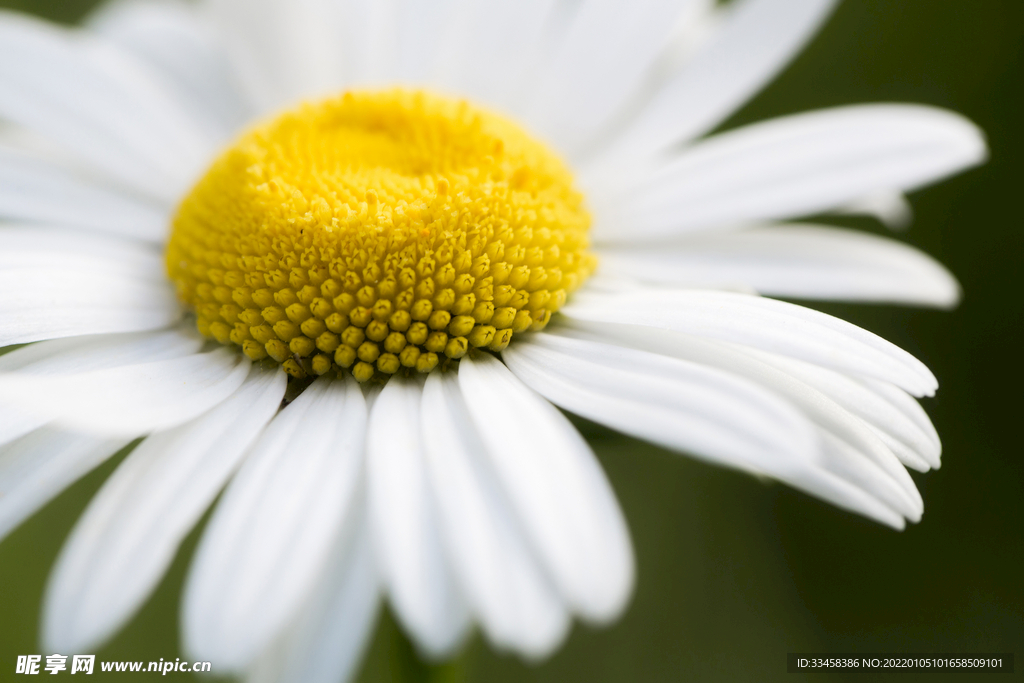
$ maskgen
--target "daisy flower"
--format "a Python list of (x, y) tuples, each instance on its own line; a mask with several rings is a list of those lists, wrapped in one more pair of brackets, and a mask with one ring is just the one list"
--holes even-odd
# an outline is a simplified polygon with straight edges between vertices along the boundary
[(0, 534), (7, 532), (99, 462), (141, 437), (77, 521), (50, 577), (43, 605), (43, 647), (60, 652), (88, 652), (115, 633), (149, 596), (184, 538), (219, 496), (187, 575), (181, 621), (186, 655), (253, 681), (336, 681), (353, 672), (384, 597), (424, 657), (443, 658), (455, 651), (475, 623), (494, 647), (541, 659), (559, 645), (574, 618), (601, 624), (619, 616), (629, 598), (635, 570), (628, 529), (609, 484), (588, 445), (558, 408), (679, 452), (779, 481), (897, 529), (921, 517), (923, 502), (906, 470), (939, 467), (940, 440), (915, 397), (932, 395), (937, 381), (921, 362), (864, 329), (774, 297), (952, 306), (960, 294), (955, 279), (930, 257), (892, 239), (788, 219), (834, 213), (868, 213), (897, 224), (909, 217), (904, 193), (979, 163), (987, 154), (981, 133), (959, 115), (929, 107), (897, 104), (850, 106), (789, 116), (705, 137), (776, 74), (815, 32), (835, 5), (830, 0), (636, 1), (207, 0), (197, 3), (130, 0), (103, 6), (81, 29), (63, 29), (11, 12), (0, 16), (0, 346), (11, 347), (0, 359)]

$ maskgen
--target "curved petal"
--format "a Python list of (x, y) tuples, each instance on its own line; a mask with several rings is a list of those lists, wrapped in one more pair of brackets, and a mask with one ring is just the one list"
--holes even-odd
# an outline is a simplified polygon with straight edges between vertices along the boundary
[(610, 161), (622, 156), (639, 157), (652, 155), (672, 144), (696, 138), (714, 128), (772, 80), (817, 32), (836, 4), (838, 0), (738, 0), (725, 14), (716, 35), (663, 86), (661, 90), (602, 157)]
[(174, 88), (197, 118), (209, 126), (211, 134), (219, 139), (232, 135), (248, 118), (251, 108), (241, 91), (224, 49), (206, 23), (202, 21), (197, 9), (191, 3), (157, 0), (119, 0), (102, 4), (88, 19), (86, 25), (107, 39), (142, 59), (165, 78), (169, 86)]
[(62, 144), (124, 184), (153, 197), (173, 202), (191, 183), (213, 149), (212, 141), (204, 136), (173, 98), (160, 87), (143, 65), (115, 47), (80, 33), (71, 33), (26, 16), (6, 12), (0, 13), (0, 117), (32, 129)]
[(541, 73), (525, 117), (532, 127), (571, 156), (575, 156), (624, 113), (631, 99), (637, 97), (658, 60), (668, 47), (677, 23), (695, 18), (707, 4), (700, 0), (665, 2), (661, 0), (586, 0), (581, 5), (555, 52)]
[[(203, 343), (196, 335), (172, 330), (167, 332), (87, 336), (45, 341), (17, 349), (0, 357), (0, 373), (18, 372), (33, 375), (61, 375), (182, 357), (196, 352)], [(7, 443), (28, 433), (54, 419), (58, 413), (50, 410), (34, 411), (11, 404), (0, 411), (0, 444)]]
[(924, 305), (948, 308), (958, 303), (961, 291), (957, 280), (939, 262), (915, 248), (897, 241), (857, 231), (821, 226), (783, 225), (720, 233), (695, 235), (659, 244), (603, 248), (600, 253), (602, 267), (646, 281), (681, 286), (720, 288), (745, 285), (764, 295), (817, 300), (865, 301)]
[(67, 374), (41, 376), (23, 372), (0, 375), (0, 402), (31, 414), (46, 416), (57, 425), (93, 434), (132, 437), (151, 431), (169, 428), (190, 420), (219, 404), (240, 386), (248, 373), (250, 362), (243, 355), (228, 349), (220, 349), (212, 352), (138, 364)]
[[(169, 213), (165, 208), (136, 198), (81, 176), (56, 163), (24, 153), (0, 147), (0, 217), (9, 220), (23, 220), (41, 223), (47, 223), (156, 242), (161, 242), (165, 239), (169, 224)], [(6, 226), (0, 234), (7, 231)]]
[(232, 64), (249, 96), (263, 115), (305, 98), (332, 93), (344, 84), (343, 70), (345, 54), (343, 3), (326, 0), (292, 0), (286, 3), (273, 0), (211, 0), (203, 5), (217, 28), (219, 36), (230, 53)]
[(358, 669), (362, 654), (371, 639), (380, 606), (378, 578), (373, 561), (372, 545), (362, 505), (357, 504), (348, 530), (296, 622), (286, 627), (278, 642), (259, 659), (246, 678), (246, 683), (334, 683), (351, 680)]
[(834, 108), (784, 117), (726, 132), (694, 145), (663, 165), (620, 186), (618, 194), (602, 199), (596, 210), (601, 222), (595, 226), (595, 238), (606, 241), (647, 239), (768, 220), (803, 216), (839, 208), (872, 192), (916, 189), (983, 162), (987, 154), (983, 133), (964, 117), (941, 109), (917, 105), (873, 104)]
[(451, 42), (448, 52), (442, 56), (438, 77), (441, 83), (450, 85), (453, 90), (467, 93), (482, 102), (492, 104), (504, 111), (515, 113), (523, 108), (517, 96), (523, 84), (524, 76), (535, 62), (544, 42), (546, 31), (556, 0), (501, 0), (493, 2), (473, 2), (462, 9), (467, 23), (460, 40)]
[(528, 538), (568, 606), (587, 620), (604, 623), (618, 616), (624, 608), (633, 588), (634, 562), (628, 530), (613, 491), (590, 448), (564, 416), (534, 392), (493, 356), (483, 355), (460, 360), (458, 379), (466, 404), (489, 459)]
[(571, 318), (599, 322), (625, 323), (650, 326), (743, 345), (795, 358), (848, 373), (890, 381), (915, 395), (932, 395), (938, 384), (931, 372), (919, 361), (909, 354), (874, 334), (834, 317), (793, 304), (749, 295), (697, 290), (652, 290), (609, 295), (580, 293), (561, 312)]
[[(446, 545), (469, 601), (490, 641), (499, 647), (513, 649), (530, 658), (541, 658), (551, 653), (566, 636), (569, 625), (567, 610), (538, 563), (533, 550), (528, 544), (498, 479), (484, 456), (486, 449), (469, 414), (455, 372), (429, 374), (424, 388), (421, 418), (428, 472), (438, 505)], [(503, 418), (499, 415), (479, 427), (486, 431), (496, 429)]]
[(443, 546), (439, 528), (436, 504), (429, 486), (424, 455), (424, 439), (420, 429), (421, 419), (422, 384), (419, 378), (406, 378), (396, 375), (391, 378), (377, 397), (372, 408), (367, 442), (368, 482), (370, 523), (382, 579), (397, 616), (424, 654), (432, 658), (442, 658), (452, 653), (467, 635), (469, 624), (468, 612)]
[(135, 613), (162, 577), (182, 541), (214, 499), (247, 450), (277, 410), (285, 391), (285, 376), (282, 370), (265, 371), (254, 367), (243, 385), (230, 397), (197, 420), (150, 436), (125, 459), (96, 495), (72, 531), (51, 574), (44, 601), (43, 640), (52, 651), (92, 651), (116, 631)]
[(127, 440), (105, 439), (42, 427), (0, 448), (0, 540), (67, 487), (126, 445)]
[(426, 81), (436, 74), (440, 60), (444, 59), (449, 44), (463, 39), (462, 33), (468, 25), (466, 10), (469, 3), (464, 0), (433, 0), (427, 3), (416, 0), (398, 0), (395, 25), (397, 44), (397, 78), (402, 81), (415, 83)]
[(166, 282), (155, 281), (148, 276), (139, 276), (113, 272), (97, 272), (93, 262), (83, 265), (84, 259), (69, 257), (75, 265), (6, 268), (0, 272), (0, 317), (5, 321), (0, 332), (0, 346), (10, 345), (68, 336), (134, 332), (166, 328), (181, 319), (182, 312), (171, 286)]
[(163, 256), (155, 247), (131, 240), (85, 233), (73, 230), (43, 226), (5, 225), (0, 230), (0, 269), (11, 270), (58, 268), (77, 273), (117, 274), (133, 277), (151, 285), (165, 282)]
[(748, 472), (768, 475), (834, 504), (898, 528), (903, 527), (903, 517), (884, 502), (826, 466), (825, 451), (809, 420), (782, 398), (745, 379), (715, 369), (643, 351), (549, 334), (537, 334), (502, 353), (517, 376), (555, 403), (585, 417), (649, 441)]
[(0, 356), (0, 373), (26, 372), (38, 375), (62, 375), (175, 358), (193, 354), (203, 346), (203, 339), (190, 328), (184, 328), (155, 332), (81, 336), (48, 340), (22, 347)]
[(799, 411), (816, 426), (826, 442), (815, 462), (827, 470), (842, 477), (911, 521), (919, 521), (923, 508), (923, 501), (914, 483), (895, 455), (864, 421), (812, 385), (766, 361), (772, 355), (690, 336), (668, 330), (625, 324), (573, 322), (560, 330), (562, 335), (597, 342), (618, 344), (719, 370), (755, 383)]
[[(916, 401), (889, 384), (888, 391), (879, 389), (876, 385), (885, 383), (858, 380), (831, 370), (792, 359), (748, 349), (748, 353), (813, 387), (868, 424), (903, 463), (920, 471), (940, 467), (941, 443), (927, 415)], [(905, 399), (901, 401), (893, 396), (894, 391)], [(908, 404), (914, 407), (907, 410)]]
[(215, 661), (222, 669), (240, 673), (246, 670), (284, 625), (293, 619), (325, 570), (331, 551), (352, 508), (362, 469), (366, 423), (365, 400), (356, 382), (350, 378), (340, 383), (320, 378), (276, 416), (258, 440), (219, 503), (202, 538), (186, 582), (182, 614), (184, 647), (194, 658)]

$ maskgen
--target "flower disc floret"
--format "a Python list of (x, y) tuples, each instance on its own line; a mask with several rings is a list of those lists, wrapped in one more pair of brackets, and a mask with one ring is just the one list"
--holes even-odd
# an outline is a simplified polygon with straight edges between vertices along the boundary
[(322, 102), (305, 104), (249, 132), (216, 160), (178, 209), (167, 251), (167, 268), (182, 301), (194, 309), (199, 332), (222, 343), (238, 345), (253, 360), (273, 358), (295, 377), (347, 368), (360, 381), (409, 369), (426, 373), (476, 347), (500, 352), (517, 332), (541, 329), (595, 268), (595, 258), (588, 250), (589, 217), (567, 167), (555, 154), (510, 121), (465, 103), (422, 92), (351, 92)]

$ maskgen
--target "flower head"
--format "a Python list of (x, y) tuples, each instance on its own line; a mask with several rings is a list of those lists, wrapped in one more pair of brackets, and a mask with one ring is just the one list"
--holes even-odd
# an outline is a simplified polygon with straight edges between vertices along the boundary
[(0, 216), (0, 345), (29, 344), (0, 356), (0, 532), (11, 529), (71, 482), (133, 439), (145, 436), (104, 485), (75, 527), (51, 576), (44, 607), (44, 641), (59, 651), (93, 648), (123, 625), (155, 586), (183, 539), (223, 490), (191, 565), (183, 602), (183, 641), (189, 655), (262, 680), (338, 680), (353, 669), (384, 595), (424, 656), (447, 657), (476, 622), (493, 645), (536, 659), (558, 647), (574, 615), (598, 624), (615, 618), (627, 603), (635, 572), (627, 526), (593, 453), (556, 406), (667, 448), (774, 479), (896, 528), (921, 517), (923, 501), (905, 469), (939, 467), (939, 437), (914, 397), (933, 394), (938, 382), (920, 362), (877, 336), (833, 317), (767, 296), (952, 306), (960, 289), (941, 264), (899, 242), (847, 230), (780, 220), (830, 212), (868, 211), (888, 220), (907, 216), (903, 193), (982, 161), (986, 147), (976, 127), (954, 114), (919, 105), (864, 105), (787, 117), (700, 139), (779, 70), (829, 13), (829, 0), (741, 0), (723, 8), (706, 1), (441, 3), (208, 0), (198, 6), (139, 1), (108, 4), (82, 29), (64, 31), (18, 15), (0, 14), (0, 117), (9, 122), (0, 149)]

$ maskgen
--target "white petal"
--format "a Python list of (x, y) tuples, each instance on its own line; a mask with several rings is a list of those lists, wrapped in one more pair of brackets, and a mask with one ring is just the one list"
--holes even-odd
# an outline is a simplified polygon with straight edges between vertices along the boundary
[(161, 89), (142, 64), (111, 45), (20, 15), (7, 12), (0, 14), (0, 116), (38, 132), (70, 148), (104, 172), (149, 195), (172, 202), (185, 190), (206, 161), (213, 147), (171, 97)]
[(168, 211), (157, 204), (149, 203), (98, 183), (53, 162), (7, 148), (0, 148), (0, 218), (48, 223), (157, 242), (165, 239), (169, 223)]
[(713, 129), (775, 77), (817, 31), (836, 4), (836, 0), (740, 0), (728, 10), (716, 35), (668, 81), (644, 110), (615, 141), (605, 158), (609, 160), (624, 156), (637, 157), (651, 155), (672, 144), (695, 138)]
[(4, 225), (0, 230), (0, 268), (7, 270), (47, 268), (59, 268), (78, 273), (112, 273), (137, 278), (150, 285), (165, 282), (164, 257), (157, 248), (132, 240), (91, 234), (69, 229), (44, 226)]
[(60, 426), (98, 435), (135, 436), (151, 431), (173, 427), (201, 415), (231, 395), (243, 383), (251, 362), (241, 354), (229, 349), (219, 349), (212, 352), (171, 359), (56, 376), (37, 376), (30, 373), (11, 373), (0, 375), (0, 402), (31, 414), (46, 416)]
[(650, 326), (743, 345), (792, 357), (848, 373), (889, 381), (915, 395), (932, 395), (937, 387), (936, 379), (922, 363), (909, 354), (874, 334), (834, 317), (796, 305), (770, 299), (733, 293), (693, 290), (643, 290), (615, 295), (588, 295), (581, 292), (561, 311), (570, 317), (582, 320), (616, 322)]
[[(56, 375), (115, 367), (137, 363), (184, 356), (195, 352), (203, 344), (197, 335), (173, 330), (168, 332), (76, 337), (41, 342), (9, 352), (0, 357), (0, 373), (19, 372), (34, 375)], [(50, 411), (28, 411), (14, 404), (0, 411), (0, 444), (7, 443), (51, 421), (58, 413)]]
[(576, 413), (629, 434), (724, 465), (775, 478), (832, 503), (902, 529), (903, 517), (873, 495), (823, 467), (823, 451), (811, 423), (785, 400), (740, 377), (697, 364), (637, 350), (548, 334), (538, 334), (502, 353), (517, 376), (551, 400)]
[(59, 337), (150, 330), (169, 326), (181, 318), (181, 310), (171, 286), (163, 275), (162, 257), (154, 249), (141, 243), (56, 229), (13, 227), (0, 230), (0, 314), (5, 321), (0, 331), (0, 346)]
[(262, 113), (268, 113), (302, 99), (335, 93), (343, 84), (344, 40), (344, 20), (341, 3), (328, 0), (295, 0), (285, 3), (268, 0), (211, 0), (203, 5), (217, 27), (219, 36), (231, 54), (232, 62), (251, 99)]
[(447, 46), (451, 50), (443, 56), (437, 77), (442, 84), (457, 92), (464, 92), (481, 102), (491, 104), (501, 111), (516, 113), (523, 109), (519, 92), (526, 74), (537, 60), (537, 53), (541, 52), (549, 19), (555, 4), (555, 0), (517, 0), (519, 1), (475, 2), (461, 9), (467, 22), (460, 39)]
[(27, 372), (37, 375), (61, 375), (181, 357), (195, 353), (203, 344), (203, 339), (192, 329), (185, 327), (168, 331), (70, 337), (44, 341), (17, 349), (0, 356), (0, 373)]
[(396, 375), (390, 379), (375, 401), (371, 413), (367, 444), (367, 463), (370, 521), (378, 563), (386, 589), (397, 616), (426, 657), (442, 658), (453, 653), (465, 637), (469, 626), (468, 613), (442, 545), (436, 506), (428, 482), (420, 423), (422, 385), (419, 378), (404, 378)]
[(744, 379), (698, 364), (628, 348), (546, 333), (534, 335), (502, 353), (511, 370), (529, 386), (558, 405), (594, 421), (672, 449), (684, 451), (702, 459), (759, 474), (773, 473), (772, 468), (812, 459), (817, 449), (817, 436), (810, 422), (787, 402)]
[(168, 431), (152, 434), (125, 459), (96, 495), (76, 525), (61, 552), (49, 582), (44, 603), (43, 640), (51, 651), (84, 651), (96, 649), (135, 613), (162, 577), (178, 549), (178, 545), (210, 505), (247, 450), (278, 409), (286, 384), (284, 372), (254, 369), (236, 393), (202, 417)]
[[(900, 390), (888, 384), (888, 390), (877, 387), (885, 383), (860, 380), (823, 368), (773, 354), (745, 350), (764, 362), (779, 368), (789, 375), (813, 387), (868, 424), (905, 465), (921, 471), (940, 466), (941, 443), (927, 415), (916, 401)], [(914, 408), (906, 410), (908, 404)]]
[(835, 209), (835, 213), (847, 215), (867, 215), (875, 218), (892, 230), (904, 230), (910, 227), (913, 220), (913, 209), (905, 195), (901, 191), (883, 189), (873, 191)]
[(0, 334), (0, 346), (24, 343), (59, 337), (150, 330), (168, 327), (181, 318), (181, 311), (170, 284), (117, 274), (85, 273), (58, 267), (6, 270), (0, 271), (0, 315), (6, 321)]
[(513, 373), (494, 357), (483, 355), (477, 358), (464, 358), (459, 364), (459, 384), (487, 455), (529, 539), (561, 593), (572, 609), (584, 618), (596, 622), (607, 622), (621, 613), (631, 593), (634, 576), (633, 556), (628, 531), (612, 489), (588, 445), (561, 413), (521, 382)]
[(950, 272), (934, 259), (913, 247), (893, 240), (857, 231), (821, 226), (783, 225), (720, 233), (700, 234), (653, 245), (611, 246), (600, 251), (602, 267), (646, 281), (673, 285), (721, 288), (745, 285), (764, 295), (819, 300), (868, 301), (950, 307), (959, 302), (960, 286)]
[(88, 19), (87, 26), (114, 43), (136, 55), (155, 68), (181, 96), (198, 118), (209, 125), (213, 134), (220, 138), (232, 134), (248, 117), (251, 105), (246, 101), (230, 65), (226, 52), (209, 26), (204, 23), (193, 5), (183, 2), (152, 0), (119, 0), (102, 4)]
[(657, 60), (667, 48), (677, 23), (691, 19), (706, 5), (698, 0), (667, 2), (660, 0), (586, 0), (581, 6), (552, 58), (540, 75), (526, 119), (541, 134), (572, 156), (586, 149), (596, 136), (605, 132), (616, 116), (623, 114), (631, 99), (638, 95)]
[(365, 400), (355, 380), (337, 381), (321, 379), (312, 384), (271, 422), (226, 490), (200, 542), (186, 584), (182, 615), (184, 647), (193, 658), (218, 662), (222, 670), (242, 673), (286, 623), (293, 619), (321, 575), (353, 501), (362, 467), (366, 423)]
[(0, 540), (72, 483), (127, 444), (127, 440), (110, 440), (46, 428), (42, 428), (0, 448)]
[(428, 3), (417, 0), (400, 0), (396, 3), (397, 13), (395, 26), (397, 41), (397, 78), (404, 82), (422, 82), (434, 74), (447, 43), (462, 39), (462, 33), (468, 21), (462, 9), (469, 4), (463, 0), (432, 0)]
[[(429, 475), (435, 493), (447, 548), (468, 600), (490, 641), (500, 648), (513, 649), (530, 658), (543, 658), (555, 649), (568, 632), (569, 620), (566, 610), (527, 542), (504, 491), (484, 453), (486, 449), (470, 417), (455, 372), (429, 374), (424, 388), (421, 418)], [(502, 416), (498, 415), (480, 427), (485, 430), (500, 428)]]
[(818, 452), (827, 456), (814, 462), (860, 488), (908, 519), (918, 521), (923, 510), (923, 503), (913, 481), (894, 455), (864, 421), (812, 385), (767, 362), (768, 355), (667, 330), (640, 326), (603, 323), (581, 323), (575, 321), (561, 328), (561, 334), (595, 341), (614, 343), (714, 368), (748, 380), (759, 385), (798, 410), (817, 426), (826, 439), (842, 442)]
[(342, 29), (342, 43), (345, 48), (344, 58), (348, 85), (375, 86), (392, 83), (397, 76), (400, 45), (398, 29), (399, 18), (402, 13), (398, 0), (349, 0), (344, 9), (345, 14)]
[(320, 580), (295, 623), (285, 628), (279, 642), (260, 658), (246, 679), (246, 683), (336, 683), (350, 680), (357, 671), (363, 652), (369, 643), (380, 607), (377, 572), (373, 562), (372, 546), (362, 505), (357, 505), (353, 519), (345, 525), (352, 527), (347, 533), (329, 562)]
[(670, 161), (624, 184), (619, 195), (599, 199), (600, 223), (594, 227), (598, 240), (645, 239), (766, 220), (803, 216), (831, 210), (876, 191), (911, 191), (983, 162), (987, 153), (983, 134), (971, 122), (953, 112), (917, 105), (878, 104), (842, 107), (784, 117), (726, 132), (694, 145)]

